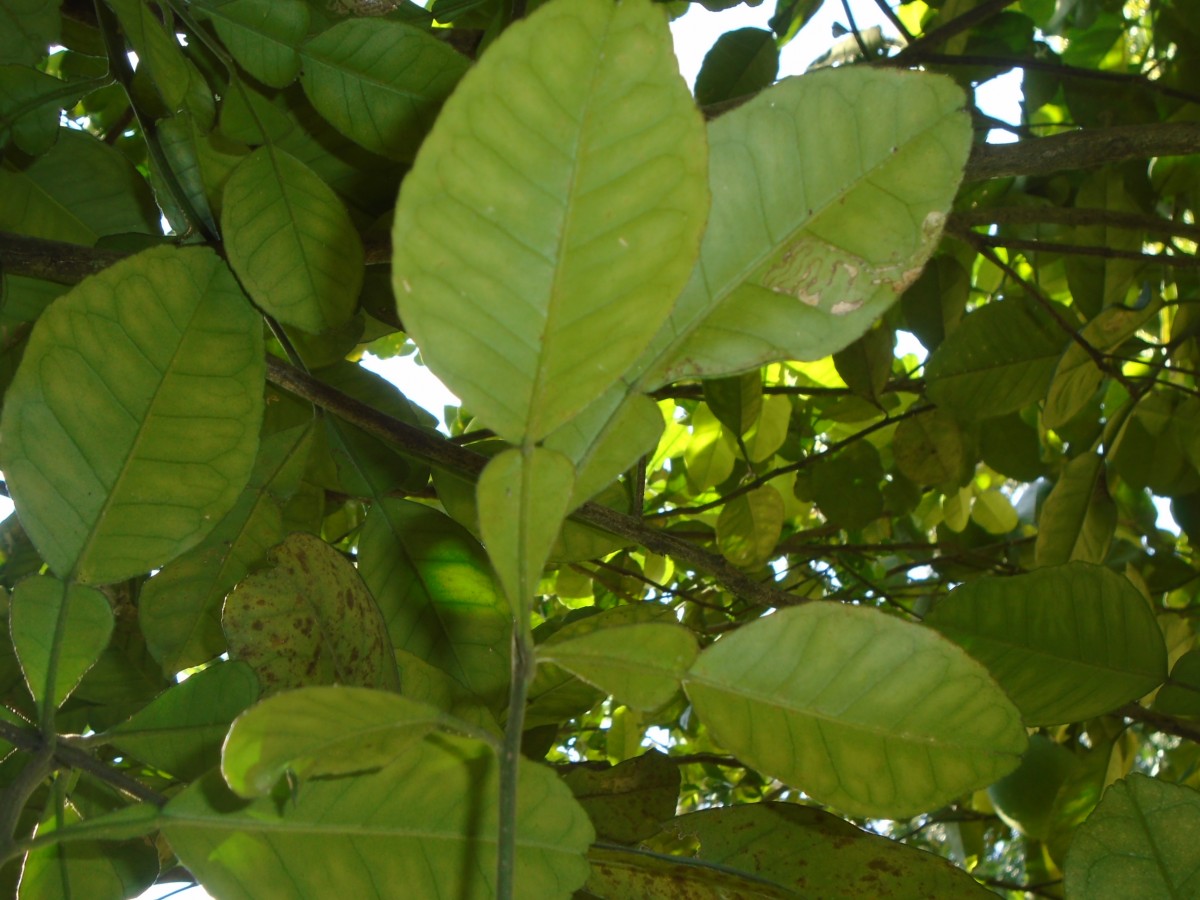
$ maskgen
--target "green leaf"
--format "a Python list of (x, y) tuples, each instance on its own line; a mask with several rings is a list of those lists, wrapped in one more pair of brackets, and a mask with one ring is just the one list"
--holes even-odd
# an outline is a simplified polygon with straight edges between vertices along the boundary
[(373, 18), (353, 18), (342, 21), (306, 42), (299, 50), (304, 64), (300, 82), (313, 105), (337, 130), (368, 150), (402, 161), (411, 161), (441, 107), (469, 67), (469, 61), (429, 33), (401, 23)]
[(988, 788), (988, 797), (1006, 823), (1016, 828), (1023, 834), (1038, 840), (1047, 840), (1055, 823), (1054, 816), (1060, 792), (1079, 768), (1078, 760), (1066, 747), (1041, 734), (1033, 734), (1030, 739), (1030, 745), (1018, 768)]
[(723, 482), (732, 474), (735, 458), (732, 438), (707, 406), (698, 406), (691, 416), (691, 434), (683, 453), (688, 485), (694, 491), (698, 493)]
[(193, 5), (212, 21), (218, 34), (234, 59), (254, 77), (268, 86), (280, 88), (287, 86), (296, 78), (300, 68), (300, 57), (295, 47), (309, 30), (309, 7), (299, 0), (204, 0)]
[(649, 712), (665, 705), (679, 690), (681, 679), (697, 657), (698, 646), (691, 632), (677, 625), (646, 623), (599, 629), (582, 636), (542, 645), (538, 650), (538, 661), (552, 662), (573, 673), (632, 708)]
[(1172, 667), (1169, 680), (1159, 691), (1154, 700), (1154, 709), (1169, 715), (1192, 717), (1200, 717), (1200, 650), (1193, 649), (1181, 656)]
[(854, 815), (900, 818), (937, 806), (992, 781), (1016, 767), (1027, 740), (1016, 709), (980, 664), (931, 630), (896, 619), (877, 610), (815, 602), (807, 606), (782, 610), (729, 633), (703, 652), (685, 680), (685, 689), (714, 739), (745, 762), (827, 804)]
[(791, 421), (792, 408), (791, 403), (786, 396), (774, 395), (765, 398), (758, 418), (743, 442), (747, 458), (754, 463), (766, 462), (781, 448), (787, 437)]
[(404, 650), (396, 650), (396, 657), (403, 697), (438, 708), (454, 718), (472, 725), (480, 731), (499, 737), (503, 734), (494, 715), (481, 699), (469, 691), (443, 670)]
[(566, 514), (573, 487), (574, 469), (567, 458), (553, 451), (536, 447), (526, 452), (516, 449), (505, 450), (489, 462), (478, 480), (476, 492), (481, 533), (490, 559), (515, 615), (520, 616), (530, 605), (542, 571)]
[(878, 486), (884, 474), (877, 450), (866, 441), (856, 442), (832, 457), (821, 459), (814, 468), (813, 481), (813, 498), (829, 520), (847, 529), (862, 528), (883, 513), (883, 496)]
[(683, 895), (692, 900), (723, 900), (730, 897), (739, 900), (780, 900), (795, 897), (795, 893), (766, 884), (755, 878), (721, 868), (703, 864), (683, 856), (651, 854), (644, 851), (610, 846), (596, 846), (588, 851), (591, 873), (585, 886), (584, 896), (605, 898), (609, 900), (664, 900)]
[(734, 434), (740, 436), (746, 435), (758, 420), (763, 406), (762, 373), (756, 370), (739, 376), (707, 380), (703, 382), (704, 400), (717, 420)]
[(223, 196), (222, 229), (230, 264), (256, 303), (281, 322), (314, 334), (338, 327), (352, 316), (363, 277), (363, 245), (341, 201), (330, 187), (303, 163), (282, 150), (269, 146), (260, 148), (240, 163), (226, 183)]
[(439, 511), (410, 501), (383, 499), (373, 504), (358, 542), (358, 571), (381, 609), (393, 646), (407, 651), (443, 670), (486, 702), (501, 703), (508, 689), (512, 619), (508, 604), (498, 589), (482, 547), (464, 528)]
[(126, 259), (90, 278), (53, 303), (37, 322), (3, 408), (3, 468), (24, 528), (54, 572), (82, 582), (103, 584), (145, 573), (197, 544), (235, 503), (250, 474), (257, 448), (264, 374), (261, 323), (228, 270), (212, 250), (159, 248)]
[(138, 602), (138, 619), (149, 651), (168, 675), (215, 658), (227, 649), (220, 623), (221, 606), (228, 592), (285, 537), (283, 507), (299, 489), (300, 477), (308, 460), (314, 432), (310, 424), (263, 436), (250, 481), (233, 508), (201, 543), (165, 566), (142, 587)]
[(204, 669), (171, 688), (124, 722), (108, 730), (104, 736), (105, 741), (150, 766), (188, 780), (198, 777), (219, 762), (222, 743), (233, 720), (256, 700), (259, 692), (257, 679), (249, 667), (239, 662), (221, 662)]
[(1146, 601), (1127, 579), (1105, 568), (1076, 562), (1010, 577), (985, 578), (963, 584), (939, 601), (925, 620), (982, 662), (1014, 701), (1027, 725), (1050, 725), (1080, 721), (1110, 711), (1153, 690), (1166, 679), (1166, 651), (1162, 634)]
[(24, 65), (33, 65), (46, 55), (50, 45), (56, 43), (60, 35), (61, 19), (58, 0), (5, 0), (0, 5), (0, 64), (14, 63)]
[(433, 729), (454, 723), (439, 709), (387, 692), (351, 687), (314, 687), (298, 689), (269, 697), (240, 716), (230, 729), (222, 754), (222, 773), (233, 792), (247, 798), (268, 794), (286, 771), (305, 781), (311, 777), (344, 775), (383, 767), (396, 759)]
[(611, 767), (594, 763), (583, 763), (570, 766), (563, 775), (563, 781), (571, 790), (597, 828), (597, 839), (624, 844), (634, 844), (658, 831), (661, 823), (675, 816), (681, 780), (678, 764), (662, 753), (652, 750)]
[(50, 576), (35, 576), (19, 582), (10, 601), (9, 624), (13, 645), (32, 696), (39, 706), (59, 707), (76, 687), (83, 676), (95, 663), (109, 642), (114, 622), (112, 610), (106, 597), (95, 589), (77, 584), (68, 585)]
[(1200, 828), (1200, 794), (1186, 786), (1160, 781), (1135, 773), (1109, 787), (1093, 813), (1076, 832), (1064, 866), (1065, 883), (1068, 896), (1102, 900), (1125, 900), (1130, 897), (1154, 897), (1175, 898), (1194, 897), (1200, 889), (1200, 872), (1197, 868), (1194, 836)]
[[(59, 135), (61, 110), (74, 105), (82, 91), (41, 72), (23, 65), (0, 65), (0, 148), (11, 143), (33, 157), (49, 151)], [(3, 18), (4, 5), (0, 3), (0, 22)]]
[(168, 31), (160, 15), (142, 0), (110, 0), (108, 4), (116, 14), (125, 34), (139, 58), (139, 65), (145, 66), (152, 78), (154, 87), (171, 113), (182, 106), (190, 84), (192, 70), (173, 31)]
[[(652, 351), (655, 360), (646, 379), (655, 385), (688, 377), (735, 373), (777, 359), (818, 359), (842, 348), (861, 335), (918, 275), (937, 243), (971, 142), (960, 90), (947, 79), (931, 75), (855, 68), (784, 80), (709, 125), (710, 177), (715, 193), (699, 262)], [(853, 154), (829, 150), (854, 146)]]
[(293, 533), (269, 554), (266, 567), (242, 581), (226, 600), (221, 618), (232, 658), (244, 660), (255, 670), (265, 693), (314, 684), (337, 684), (396, 689), (398, 679), (390, 642), (381, 613), (354, 568), (338, 551), (313, 534)]
[(1084, 453), (1068, 462), (1043, 504), (1039, 515), (1035, 554), (1038, 566), (1054, 566), (1073, 561), (1103, 563), (1107, 557), (1117, 522), (1117, 508), (1108, 491), (1106, 480), (1106, 462), (1100, 454)]
[[(182, 861), (212, 894), (231, 900), (262, 900), (266, 897), (324, 899), (330, 896), (377, 897), (398, 889), (414, 897), (462, 900), (492, 896), (495, 864), (498, 766), (490, 750), (475, 742), (441, 737), (424, 741), (379, 772), (351, 778), (315, 780), (304, 785), (293, 800), (281, 805), (270, 797), (246, 803), (231, 795), (215, 773), (199, 781), (171, 801), (164, 811), (163, 832)], [(584, 853), (595, 836), (589, 820), (554, 773), (546, 768), (522, 759), (517, 814), (516, 882), (529, 898), (567, 898), (588, 876)]]
[(928, 397), (963, 421), (979, 420), (1015, 411), (1043, 397), (1068, 338), (1051, 315), (1031, 301), (1010, 299), (986, 304), (966, 317), (958, 328), (944, 340), (930, 356), (925, 367)]
[(891, 329), (881, 324), (867, 330), (863, 335), (833, 356), (836, 369), (852, 392), (875, 404), (892, 374), (894, 346), (894, 337)]
[(744, 28), (722, 34), (706, 55), (696, 79), (694, 93), (697, 104), (704, 106), (755, 93), (771, 84), (778, 74), (779, 52), (771, 32), (756, 28)]
[(971, 519), (987, 533), (995, 535), (1003, 535), (1011, 532), (1019, 525), (1019, 516), (1008, 498), (1000, 490), (984, 490), (975, 497), (971, 512)]
[(750, 492), (736, 496), (724, 505), (717, 521), (717, 542), (722, 554), (730, 563), (743, 568), (757, 568), (767, 563), (776, 552), (776, 546), (781, 535), (785, 512), (783, 500), (777, 489), (770, 485), (763, 485)]
[(962, 471), (965, 453), (964, 436), (954, 417), (943, 410), (936, 409), (902, 421), (896, 428), (892, 443), (892, 451), (897, 468), (908, 478), (919, 485), (936, 485), (956, 480)]
[(708, 202), (702, 122), (679, 75), (663, 10), (644, 0), (614, 5), (603, 0), (559, 0), (506, 30), (449, 100), (401, 189), (393, 236), (393, 277), (400, 315), (428, 365), (485, 424), (511, 443), (539, 440), (570, 419), (617, 381), (649, 342), (690, 273)]
[(765, 802), (705, 810), (681, 816), (664, 825), (664, 833), (699, 843), (694, 859), (750, 875), (787, 890), (786, 896), (838, 898), (887, 897), (986, 898), (994, 895), (974, 882), (969, 875), (938, 856), (862, 830), (827, 812), (791, 803)]

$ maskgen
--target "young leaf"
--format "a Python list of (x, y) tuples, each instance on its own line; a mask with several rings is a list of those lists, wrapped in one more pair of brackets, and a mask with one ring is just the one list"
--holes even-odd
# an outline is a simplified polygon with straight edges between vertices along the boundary
[(395, 689), (399, 683), (390, 641), (381, 613), (352, 565), (333, 547), (312, 534), (294, 533), (269, 554), (267, 566), (241, 582), (226, 600), (221, 620), (233, 658), (243, 660), (253, 667), (266, 694), (289, 688), (326, 683)]
[(222, 754), (222, 773), (231, 789), (242, 797), (267, 795), (287, 770), (302, 780), (317, 776), (344, 775), (388, 765), (433, 729), (454, 723), (439, 709), (387, 692), (352, 687), (314, 686), (272, 695), (240, 716), (230, 729)]
[(1194, 837), (1200, 827), (1200, 794), (1186, 785), (1166, 783), (1137, 773), (1110, 786), (1098, 806), (1075, 834), (1064, 867), (1067, 896), (1104, 900), (1125, 900), (1130, 897), (1194, 897), (1200, 889), (1200, 872), (1197, 868)]
[(1166, 651), (1161, 630), (1144, 598), (1128, 580), (1108, 569), (1077, 562), (1011, 577), (979, 579), (962, 585), (940, 600), (925, 620), (984, 664), (1013, 700), (1027, 725), (1051, 725), (1078, 721), (1110, 711), (1153, 690), (1166, 679)]
[(21, 581), (17, 586), (10, 601), (9, 624), (13, 645), (32, 696), (38, 704), (56, 708), (63, 703), (107, 646), (113, 629), (113, 615), (108, 599), (96, 589), (77, 584), (66, 584), (50, 576), (35, 576)]
[(368, 150), (403, 161), (411, 161), (443, 102), (469, 67), (469, 61), (429, 33), (402, 23), (373, 18), (348, 18), (306, 42), (300, 49), (303, 65), (301, 83), (312, 104), (337, 130)]
[(578, 413), (620, 377), (648, 343), (689, 275), (708, 203), (702, 122), (679, 75), (663, 10), (645, 0), (557, 0), (506, 30), (450, 98), (401, 189), (393, 235), (393, 277), (400, 315), (429, 365), (482, 421), (510, 443), (541, 439)]
[(487, 702), (499, 702), (506, 694), (509, 682), (512, 618), (507, 601), (499, 591), (482, 547), (464, 528), (439, 511), (408, 501), (385, 498), (374, 503), (359, 538), (358, 571), (379, 605), (394, 647), (410, 652), (453, 676), (459, 683)]
[[(393, 890), (432, 900), (488, 897), (493, 894), (498, 790), (497, 764), (492, 751), (480, 743), (441, 736), (423, 741), (378, 773), (309, 782), (286, 804), (267, 796), (247, 804), (231, 794), (215, 772), (201, 779), (171, 801), (163, 812), (163, 832), (183, 863), (214, 896), (258, 900), (270, 884), (294, 900), (327, 900), (329, 896), (375, 897)], [(547, 768), (522, 759), (517, 813), (516, 882), (526, 897), (566, 900), (588, 875), (584, 853), (595, 836), (589, 820), (560, 779)]]
[(256, 303), (281, 322), (314, 334), (338, 327), (352, 315), (363, 278), (363, 250), (361, 240), (338, 196), (310, 168), (286, 152), (269, 146), (258, 149), (239, 164), (226, 183), (223, 198), (222, 225), (229, 262)]
[(652, 711), (661, 707), (679, 691), (680, 681), (697, 656), (698, 647), (692, 633), (678, 625), (646, 623), (599, 629), (582, 636), (542, 645), (538, 650), (538, 661), (553, 662), (606, 692), (622, 703), (638, 710)]
[(716, 741), (744, 761), (823, 802), (853, 815), (899, 818), (942, 804), (965, 792), (984, 786), (1016, 767), (1027, 741), (1017, 710), (980, 664), (937, 633), (874, 610), (824, 602), (780, 611), (739, 628), (704, 651), (685, 679), (685, 690)]
[(53, 571), (82, 582), (102, 584), (145, 573), (198, 543), (235, 503), (250, 474), (257, 448), (264, 375), (261, 323), (228, 270), (212, 250), (158, 248), (117, 263), (58, 299), (39, 319), (5, 401), (0, 427), (5, 437), (0, 461), (23, 525)]

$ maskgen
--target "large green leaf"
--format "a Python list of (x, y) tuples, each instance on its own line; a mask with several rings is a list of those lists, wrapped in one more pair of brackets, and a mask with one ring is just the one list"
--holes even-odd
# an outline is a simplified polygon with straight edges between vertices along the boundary
[(860, 829), (824, 811), (789, 803), (758, 803), (702, 811), (678, 817), (664, 826), (664, 834), (699, 842), (694, 859), (759, 878), (771, 885), (788, 889), (787, 896), (834, 898), (891, 897), (981, 898), (994, 896), (960, 869), (937, 856)]
[[(389, 898), (401, 891), (404, 896), (466, 900), (493, 896), (499, 768), (491, 751), (479, 743), (445, 737), (429, 738), (377, 773), (307, 782), (293, 800), (280, 804), (271, 796), (247, 803), (234, 797), (215, 773), (198, 782), (167, 804), (162, 829), (183, 863), (213, 895), (232, 900), (326, 900), (330, 897)], [(587, 879), (588, 867), (583, 855), (595, 835), (589, 820), (557, 776), (547, 768), (522, 759), (516, 821), (516, 883), (520, 896), (550, 900), (567, 897)]]
[(661, 623), (645, 623), (598, 629), (579, 637), (552, 642), (538, 648), (538, 660), (555, 663), (635, 709), (651, 711), (663, 706), (679, 690), (681, 678), (695, 660), (698, 652), (696, 641), (690, 631), (677, 625)]
[(854, 341), (916, 278), (938, 242), (970, 144), (970, 125), (959, 89), (948, 78), (860, 67), (784, 80), (709, 126), (713, 204), (699, 262), (654, 349), (661, 357), (650, 380), (655, 384), (690, 376), (736, 373), (776, 359), (819, 359)]
[(130, 718), (105, 733), (105, 740), (122, 751), (160, 770), (185, 779), (196, 778), (219, 762), (222, 743), (232, 721), (258, 698), (258, 682), (250, 667), (238, 662), (222, 662), (213, 665), (170, 688)]
[(776, 546), (781, 534), (785, 514), (784, 503), (779, 491), (771, 485), (763, 485), (751, 491), (734, 497), (723, 507), (717, 521), (717, 542), (723, 556), (732, 564), (745, 568), (754, 568), (766, 564), (776, 552)]
[(928, 396), (963, 420), (983, 419), (1015, 411), (1042, 398), (1069, 338), (1051, 315), (1031, 300), (1009, 299), (1004, 301), (988, 303), (965, 318), (960, 326), (942, 342), (929, 358), (925, 367)]
[(563, 780), (589, 815), (596, 827), (598, 839), (631, 845), (658, 832), (661, 823), (675, 816), (681, 782), (680, 767), (676, 761), (654, 749), (613, 766), (588, 762), (572, 765), (563, 773)]
[(1038, 518), (1038, 530), (1035, 547), (1035, 560), (1039, 566), (1064, 564), (1073, 560), (1100, 564), (1106, 560), (1117, 522), (1117, 508), (1109, 494), (1106, 477), (1106, 462), (1103, 456), (1093, 453), (1084, 453), (1068, 462), (1064, 467), (1057, 482), (1043, 503)]
[(1128, 580), (1106, 568), (1078, 562), (1042, 569), (1021, 576), (984, 578), (961, 585), (937, 603), (925, 621), (965, 648), (988, 669), (1013, 700), (1028, 725), (1049, 725), (1078, 721), (1107, 712), (1154, 689), (1166, 679), (1166, 651), (1162, 633), (1147, 602)]
[(310, 424), (267, 435), (261, 439), (259, 454), (249, 482), (233, 508), (201, 543), (165, 566), (143, 586), (138, 603), (139, 623), (149, 650), (168, 675), (212, 659), (227, 650), (220, 624), (221, 606), (227, 593), (285, 537), (283, 506), (297, 492), (315, 432)]
[(396, 689), (399, 685), (394, 657), (382, 615), (351, 563), (329, 544), (312, 534), (294, 533), (268, 555), (267, 566), (242, 581), (226, 600), (221, 619), (232, 657), (246, 661), (255, 669), (265, 693), (312, 684), (339, 684)]
[(363, 278), (363, 245), (342, 203), (330, 187), (306, 165), (284, 151), (269, 146), (258, 149), (239, 164), (226, 183), (223, 198), (222, 227), (229, 261), (253, 299), (267, 312), (284, 323), (314, 334), (342, 325), (353, 313)]
[(422, 350), (423, 359), (488, 427), (510, 442), (540, 439), (566, 422), (617, 380), (649, 342), (689, 275), (708, 202), (702, 122), (679, 75), (663, 10), (643, 0), (614, 5), (604, 0), (556, 0), (504, 32), (447, 103), (402, 188), (393, 233), (393, 275), (400, 316)]
[(93, 666), (108, 643), (113, 629), (113, 614), (107, 597), (93, 588), (75, 584), (68, 585), (50, 576), (35, 576), (19, 582), (10, 601), (9, 624), (13, 646), (33, 697), (38, 704), (56, 708), (69, 696), (85, 673)]
[(719, 743), (754, 767), (800, 789), (819, 801), (856, 815), (898, 818), (937, 806), (992, 781), (1016, 767), (1027, 740), (1016, 709), (980, 664), (934, 632), (871, 609), (826, 603), (778, 611), (729, 634), (704, 651), (685, 679), (685, 688), (699, 715)]
[(218, 34), (238, 63), (262, 83), (274, 87), (285, 87), (294, 80), (300, 70), (300, 58), (295, 46), (307, 32), (309, 23), (309, 7), (300, 0), (204, 0), (193, 5), (199, 9), (213, 22)]
[(258, 443), (264, 373), (261, 323), (224, 264), (211, 250), (158, 248), (140, 253), (90, 278), (53, 303), (37, 323), (3, 408), (3, 469), (26, 531), (54, 572), (83, 582), (105, 583), (145, 573), (198, 543), (234, 504), (250, 474)]
[(1159, 781), (1138, 773), (1110, 786), (1094, 812), (1075, 834), (1064, 868), (1067, 896), (1096, 900), (1126, 900), (1133, 897), (1190, 898), (1200, 895), (1200, 870), (1197, 863), (1195, 835), (1200, 832), (1200, 794), (1187, 786)]
[(359, 538), (358, 571), (380, 606), (394, 647), (408, 651), (448, 673), (481, 698), (500, 702), (508, 690), (511, 613), (495, 582), (485, 554), (477, 541), (461, 526), (439, 511), (408, 501), (383, 498), (373, 505)]
[(171, 113), (182, 105), (190, 83), (192, 70), (173, 31), (166, 28), (162, 17), (144, 0), (109, 0), (108, 4), (116, 14), (125, 34), (139, 58), (139, 64), (150, 72), (153, 85)]
[[(72, 106), (83, 92), (82, 88), (75, 89), (59, 80), (27, 66), (0, 64), (0, 147), (5, 147), (11, 142), (24, 153), (35, 156), (48, 152), (59, 136), (61, 111)], [(4, 7), (0, 3), (0, 19)]]
[(405, 161), (411, 160), (443, 103), (468, 68), (469, 61), (429, 33), (401, 23), (373, 18), (350, 18), (309, 40), (300, 50), (303, 62), (302, 88), (318, 111), (339, 131), (368, 150)]
[(57, 0), (4, 0), (0, 5), (0, 64), (16, 63), (26, 65), (32, 65), (39, 61), (48, 51), (49, 46), (57, 41), (61, 26), (61, 17)]
[(777, 77), (779, 65), (779, 51), (771, 32), (756, 28), (743, 28), (722, 34), (706, 55), (695, 82), (694, 92), (697, 104), (708, 105), (752, 94), (770, 85)]

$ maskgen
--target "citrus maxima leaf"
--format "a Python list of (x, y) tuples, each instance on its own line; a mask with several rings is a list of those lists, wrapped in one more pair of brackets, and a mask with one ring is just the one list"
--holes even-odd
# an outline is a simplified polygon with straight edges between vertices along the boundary
[[(214, 772), (170, 801), (163, 814), (163, 832), (184, 864), (214, 896), (234, 900), (322, 900), (335, 896), (363, 898), (402, 896), (451, 900), (481, 900), (494, 895), (498, 782), (498, 767), (492, 751), (478, 742), (439, 736), (425, 740), (378, 773), (309, 781), (286, 804), (268, 796), (247, 804), (237, 799)], [(586, 814), (551, 769), (522, 759), (516, 817), (516, 883), (521, 896), (549, 900), (569, 897), (585, 880), (589, 871), (584, 855), (595, 834)]]
[(310, 18), (308, 7), (300, 0), (202, 0), (193, 4), (209, 18), (231, 54), (246, 71), (265, 84), (277, 88), (285, 87), (295, 79), (300, 67), (300, 58), (295, 46), (307, 32)]
[(649, 342), (689, 275), (708, 204), (703, 124), (679, 73), (663, 9), (644, 0), (556, 0), (505, 31), (448, 101), (401, 190), (393, 234), (393, 277), (400, 315), (428, 364), (485, 424), (511, 443), (541, 439), (583, 409), (619, 378)]
[(403, 23), (373, 18), (348, 18), (308, 41), (300, 50), (303, 61), (302, 87), (315, 108), (339, 131), (363, 147), (380, 154), (405, 161), (411, 160), (443, 103), (467, 69), (470, 61), (430, 34)]
[(344, 323), (353, 314), (364, 275), (362, 242), (339, 198), (308, 166), (283, 151), (267, 145), (247, 156), (231, 174), (224, 188), (222, 226), (229, 262), (256, 303), (280, 321), (312, 334), (327, 331)]
[(960, 472), (965, 452), (964, 437), (954, 417), (942, 410), (935, 409), (903, 421), (897, 426), (892, 443), (892, 450), (897, 468), (908, 478), (919, 485), (934, 485), (956, 479)]
[(48, 46), (57, 42), (61, 28), (61, 16), (58, 3), (53, 0), (8, 0), (0, 5), (0, 64), (14, 63), (31, 66), (37, 63), (45, 54)]
[(1112, 710), (1151, 691), (1165, 680), (1168, 669), (1163, 635), (1149, 606), (1135, 587), (1122, 576), (1103, 567), (1076, 562), (1010, 577), (984, 578), (964, 584), (939, 601), (924, 621), (963, 647), (988, 668), (1019, 709), (1027, 725), (1050, 725), (1080, 721)]
[(141, 574), (163, 564), (199, 542), (232, 506), (250, 475), (258, 444), (264, 375), (261, 320), (247, 302), (228, 268), (208, 249), (157, 248), (119, 262), (58, 298), (39, 319), (5, 401), (0, 429), (4, 435), (2, 467), (23, 527), (54, 572), (82, 582), (107, 583)]
[(780, 611), (741, 628), (703, 651), (684, 682), (695, 709), (718, 742), (745, 762), (806, 792), (815, 799), (854, 815), (901, 818), (938, 806), (963, 793), (988, 784), (1016, 767), (1027, 740), (1016, 709), (980, 664), (933, 631), (866, 608), (816, 603)]
[(765, 564), (771, 557), (781, 534), (785, 511), (782, 496), (772, 485), (762, 485), (754, 490), (731, 499), (723, 508), (717, 522), (717, 542), (723, 556), (732, 564), (745, 568), (753, 568)]
[(698, 647), (691, 632), (677, 625), (662, 623), (643, 623), (596, 630), (580, 637), (542, 645), (538, 650), (539, 661), (553, 662), (599, 688), (633, 709), (652, 711), (666, 704), (679, 689), (681, 678), (696, 659)]
[(1075, 833), (1064, 866), (1067, 895), (1092, 900), (1123, 900), (1133, 897), (1191, 898), (1200, 893), (1200, 871), (1197, 867), (1195, 834), (1200, 833), (1200, 793), (1184, 785), (1167, 783), (1135, 773), (1109, 787), (1095, 810)]
[(1116, 528), (1117, 508), (1107, 489), (1105, 457), (1094, 453), (1084, 453), (1068, 462), (1061, 472), (1059, 479), (1043, 503), (1038, 518), (1038, 531), (1035, 547), (1035, 560), (1039, 566), (1057, 565), (1072, 561), (1079, 561), (1099, 564), (1105, 561)]
[(478, 479), (476, 494), (481, 534), (489, 556), (514, 613), (527, 608), (566, 515), (574, 481), (574, 469), (566, 456), (537, 446), (527, 453), (517, 449), (505, 450), (490, 461)]
[(857, 67), (784, 80), (709, 126), (713, 205), (698, 265), (672, 313), (656, 352), (663, 354), (651, 373), (655, 384), (685, 377), (739, 372), (776, 359), (818, 359), (853, 342), (915, 280), (938, 242), (970, 146), (971, 130), (960, 89), (941, 76)]
[(239, 716), (230, 729), (222, 753), (222, 772), (232, 791), (246, 798), (268, 793), (286, 770), (301, 778), (356, 773), (388, 764), (431, 730), (449, 722), (439, 709), (389, 692), (352, 687), (314, 686), (271, 696)]
[(76, 584), (68, 585), (50, 576), (32, 576), (17, 584), (10, 601), (9, 620), (13, 646), (32, 696), (39, 705), (60, 706), (107, 647), (115, 623), (108, 599), (96, 589)]
[(509, 685), (511, 612), (494, 579), (486, 554), (466, 529), (441, 512), (411, 501), (384, 498), (373, 503), (359, 540), (357, 569), (381, 608), (394, 647), (411, 652), (454, 677), (462, 685), (484, 700), (502, 701)]
[(267, 566), (242, 581), (226, 599), (221, 620), (232, 656), (254, 667), (265, 693), (305, 685), (334, 683), (370, 687), (397, 688), (398, 676), (390, 640), (380, 611), (352, 565), (339, 552), (315, 535), (295, 532), (268, 554)]

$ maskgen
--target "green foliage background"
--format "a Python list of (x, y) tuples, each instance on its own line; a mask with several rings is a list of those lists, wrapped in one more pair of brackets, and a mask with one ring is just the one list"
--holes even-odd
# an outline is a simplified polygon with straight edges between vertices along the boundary
[[(709, 52), (692, 93), (679, 77), (667, 22), (688, 4), (627, 0), (317, 2), (313, 0), (0, 0), (0, 470), (17, 512), (0, 525), (0, 893), (25, 898), (133, 898), (157, 881), (193, 880), (218, 897), (862, 897), (1182, 897), (1200, 894), (1200, 656), (1194, 623), (1200, 502), (1199, 282), (1200, 29), (1186, 0), (878, 0), (894, 36), (852, 21), (804, 76), (777, 81), (779, 55), (823, 2), (778, 0), (769, 30), (730, 30)], [(416, 353), (462, 400), (443, 436), (432, 415), (358, 364), (365, 354)], [(1025, 75), (1015, 143), (988, 146), (973, 87), (1013, 68)], [(897, 351), (899, 331), (916, 336), (925, 358)], [(1166, 503), (1180, 528), (1158, 527)]]

